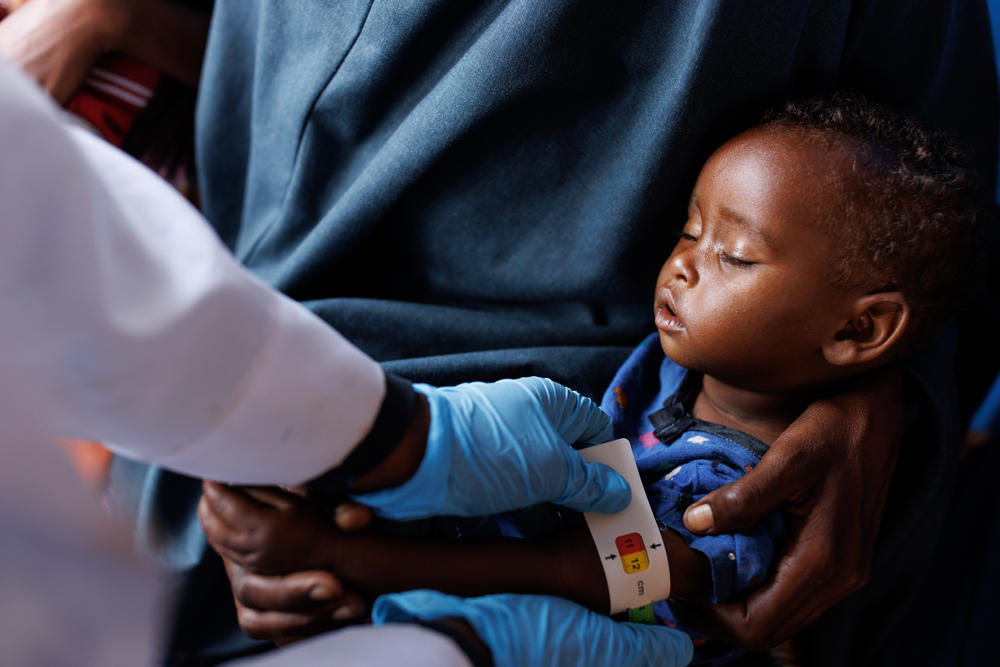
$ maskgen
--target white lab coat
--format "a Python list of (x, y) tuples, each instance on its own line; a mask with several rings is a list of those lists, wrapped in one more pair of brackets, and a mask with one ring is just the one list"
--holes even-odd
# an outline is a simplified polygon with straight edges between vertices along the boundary
[[(6, 67), (0, 70), (0, 148), (0, 308), (0, 373), (6, 393), (15, 392), (20, 401), (45, 407), (39, 426), (46, 435), (103, 441), (124, 454), (196, 476), (243, 483), (300, 483), (338, 464), (371, 427), (386, 387), (381, 368), (310, 312), (250, 276), (223, 247), (199, 213), (156, 176), (120, 152), (68, 123), (28, 80)], [(19, 417), (5, 412), (4, 422)]]
[[(9, 65), (0, 61), (0, 380), (0, 416), (5, 442), (0, 450), (0, 650), (0, 665), (85, 664), (145, 664), (155, 652), (159, 582), (131, 551), (126, 538), (97, 511), (50, 442), (57, 437), (99, 440), (123, 454), (197, 476), (239, 483), (297, 484), (340, 463), (373, 424), (386, 388), (380, 367), (305, 309), (256, 280), (236, 263), (198, 213), (143, 166), (71, 125), (35, 85)], [(321, 637), (260, 659), (262, 664), (389, 664), (468, 665), (465, 655), (446, 637), (420, 627), (382, 626)]]

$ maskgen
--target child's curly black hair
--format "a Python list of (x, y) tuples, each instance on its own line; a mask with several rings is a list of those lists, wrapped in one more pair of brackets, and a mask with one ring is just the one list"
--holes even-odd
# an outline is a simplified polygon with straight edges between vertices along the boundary
[(763, 127), (793, 130), (816, 136), (844, 152), (847, 161), (844, 210), (833, 213), (825, 223), (841, 248), (835, 278), (840, 286), (870, 285), (872, 291), (899, 290), (911, 307), (911, 323), (903, 346), (908, 348), (954, 311), (963, 296), (969, 296), (982, 282), (981, 255), (987, 198), (980, 180), (955, 144), (943, 134), (928, 130), (915, 120), (868, 100), (857, 93), (843, 93), (791, 103), (765, 117)]

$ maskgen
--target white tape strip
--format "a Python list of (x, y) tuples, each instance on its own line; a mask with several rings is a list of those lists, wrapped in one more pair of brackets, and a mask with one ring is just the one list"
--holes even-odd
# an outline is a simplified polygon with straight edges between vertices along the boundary
[(609, 590), (612, 614), (639, 607), (669, 598), (670, 588), (669, 563), (660, 532), (643, 488), (628, 440), (621, 439), (580, 450), (584, 460), (600, 462), (609, 465), (621, 474), (631, 486), (632, 494), (630, 505), (621, 512), (614, 514), (583, 513), (603, 564)]

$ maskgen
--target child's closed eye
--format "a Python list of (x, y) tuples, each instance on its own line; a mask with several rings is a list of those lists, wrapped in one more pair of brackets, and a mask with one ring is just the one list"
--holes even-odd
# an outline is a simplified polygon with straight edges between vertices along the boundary
[(752, 266), (756, 264), (756, 262), (745, 260), (734, 256), (724, 251), (720, 251), (720, 258), (727, 263), (737, 267), (744, 268)]

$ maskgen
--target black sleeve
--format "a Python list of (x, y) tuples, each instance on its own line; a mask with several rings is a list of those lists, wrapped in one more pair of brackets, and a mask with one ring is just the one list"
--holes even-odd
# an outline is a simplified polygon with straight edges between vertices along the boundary
[(330, 508), (343, 497), (352, 480), (363, 475), (381, 464), (396, 447), (410, 424), (416, 407), (415, 392), (410, 382), (390, 374), (386, 374), (386, 393), (371, 430), (339, 466), (329, 470), (308, 483), (309, 496)]

